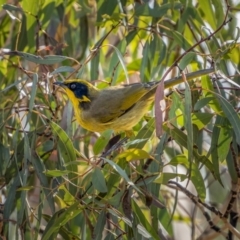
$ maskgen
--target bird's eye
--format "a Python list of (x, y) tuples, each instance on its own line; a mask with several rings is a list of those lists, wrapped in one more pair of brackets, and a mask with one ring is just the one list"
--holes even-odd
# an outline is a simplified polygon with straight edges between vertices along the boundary
[(76, 88), (76, 84), (74, 83), (73, 82), (70, 86), (70, 89), (73, 90)]

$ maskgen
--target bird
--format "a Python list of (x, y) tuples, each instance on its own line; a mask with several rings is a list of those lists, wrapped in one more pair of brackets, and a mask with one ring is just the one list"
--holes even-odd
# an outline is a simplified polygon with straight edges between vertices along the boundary
[(64, 89), (73, 106), (77, 122), (85, 129), (94, 132), (98, 132), (100, 133), (106, 130), (110, 129), (117, 133), (125, 131), (125, 132), (132, 131), (132, 129), (141, 119), (146, 113), (153, 102), (155, 93), (159, 82), (153, 81), (146, 83), (135, 83), (124, 85), (111, 86), (104, 89), (100, 90), (88, 81), (80, 79), (71, 79), (61, 82), (54, 82), (54, 84), (59, 86)]

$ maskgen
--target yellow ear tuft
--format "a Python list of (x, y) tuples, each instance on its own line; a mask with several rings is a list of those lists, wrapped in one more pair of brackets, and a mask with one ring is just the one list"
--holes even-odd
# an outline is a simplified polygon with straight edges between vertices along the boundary
[(91, 102), (91, 100), (84, 95), (83, 94), (82, 99), (79, 99), (79, 101), (84, 102)]

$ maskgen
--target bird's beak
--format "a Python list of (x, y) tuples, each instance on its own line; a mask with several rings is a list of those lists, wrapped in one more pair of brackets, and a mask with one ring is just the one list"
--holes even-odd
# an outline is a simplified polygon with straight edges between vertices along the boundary
[(65, 87), (67, 86), (62, 82), (55, 82), (52, 84), (57, 85), (64, 88)]

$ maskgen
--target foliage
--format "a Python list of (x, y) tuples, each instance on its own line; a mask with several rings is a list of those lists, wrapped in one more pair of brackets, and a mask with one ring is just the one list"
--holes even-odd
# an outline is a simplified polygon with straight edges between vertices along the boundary
[[(30, 1), (26, 0), (7, 2), (0, 0), (2, 7), (0, 14), (0, 101), (0, 154), (1, 198), (3, 209), (1, 232), (2, 239), (78, 239), (177, 239), (173, 230), (174, 224), (179, 221), (191, 227), (182, 240), (192, 236), (192, 239), (223, 236), (231, 240), (232, 235), (240, 237), (236, 228), (237, 216), (236, 202), (239, 192), (239, 160), (240, 130), (239, 107), (239, 35), (237, 15), (240, 6), (230, 1), (204, 0), (199, 1), (173, 0), (139, 1), (128, 0)], [(110, 130), (100, 134), (87, 132), (75, 123), (71, 105), (52, 83), (59, 78), (63, 79), (75, 77), (94, 81), (99, 89), (112, 85), (137, 81), (165, 80), (166, 97), (163, 98), (164, 85), (160, 84), (156, 94), (155, 115), (151, 112), (133, 129), (134, 135), (127, 139), (122, 135), (113, 134)], [(193, 209), (188, 201), (185, 207), (180, 200), (181, 192), (197, 207)], [(193, 216), (200, 218), (199, 223)], [(220, 208), (227, 205), (226, 210)]]

